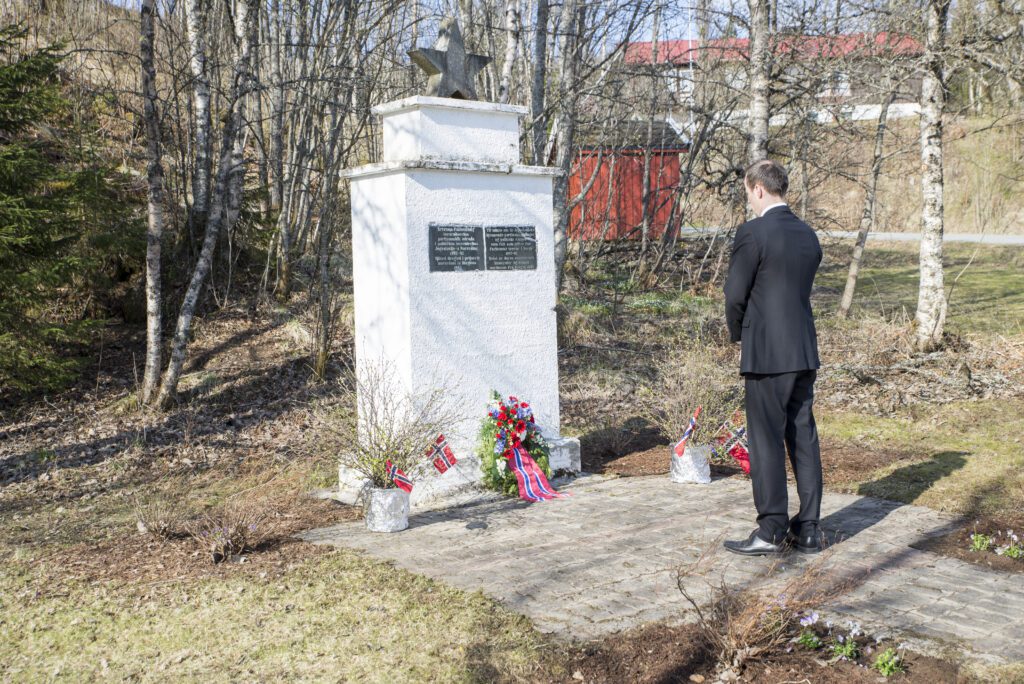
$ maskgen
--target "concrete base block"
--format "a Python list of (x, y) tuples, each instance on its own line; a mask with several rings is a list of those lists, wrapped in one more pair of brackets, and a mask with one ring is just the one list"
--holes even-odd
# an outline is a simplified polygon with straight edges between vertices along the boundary
[(580, 472), (582, 468), (581, 463), (581, 446), (578, 438), (559, 437), (552, 439), (547, 439), (550, 451), (549, 464), (553, 471), (560, 471)]

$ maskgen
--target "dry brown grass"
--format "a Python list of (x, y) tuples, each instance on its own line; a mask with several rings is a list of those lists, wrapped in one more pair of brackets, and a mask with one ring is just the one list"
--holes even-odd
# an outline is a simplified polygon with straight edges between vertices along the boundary
[(869, 316), (847, 321), (832, 320), (819, 327), (819, 345), (823, 359), (816, 393), (829, 405), (846, 407), (855, 405), (876, 414), (888, 415), (902, 407), (921, 403), (942, 404), (959, 400), (1019, 397), (1019, 389), (1024, 379), (1024, 358), (1020, 338), (981, 334), (958, 335), (948, 332), (943, 349), (926, 354), (913, 351), (911, 322), (906, 317), (886, 318), (879, 316)]

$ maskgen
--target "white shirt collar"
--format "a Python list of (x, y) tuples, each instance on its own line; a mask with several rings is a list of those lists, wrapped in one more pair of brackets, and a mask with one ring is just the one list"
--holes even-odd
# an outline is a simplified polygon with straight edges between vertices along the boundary
[(786, 202), (780, 202), (771, 205), (767, 207), (761, 212), (760, 216), (762, 217), (766, 215), (769, 211), (775, 208), (782, 206), (788, 206)]

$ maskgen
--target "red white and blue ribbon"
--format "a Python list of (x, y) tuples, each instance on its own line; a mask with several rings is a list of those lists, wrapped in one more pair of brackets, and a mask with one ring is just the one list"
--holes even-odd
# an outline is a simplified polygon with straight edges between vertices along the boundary
[(698, 418), (703, 407), (698, 406), (690, 420), (688, 425), (680, 441), (674, 446), (673, 451), (676, 456), (681, 458), (684, 453), (686, 444), (696, 428)]
[(510, 466), (516, 479), (521, 498), (527, 501), (536, 502), (571, 496), (566, 493), (559, 493), (552, 487), (541, 469), (525, 450), (520, 448), (514, 448), (511, 456), (508, 460)]
[(444, 435), (440, 434), (433, 445), (426, 450), (427, 457), (434, 456), (432, 462), (435, 468), (442, 474), (458, 462), (453, 452)]
[(388, 459), (386, 462), (386, 467), (388, 476), (398, 488), (408, 493), (412, 493), (413, 483), (406, 474)]

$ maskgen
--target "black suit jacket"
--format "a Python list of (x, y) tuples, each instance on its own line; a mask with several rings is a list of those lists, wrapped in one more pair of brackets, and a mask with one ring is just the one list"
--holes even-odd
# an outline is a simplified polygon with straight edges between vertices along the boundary
[(727, 322), (732, 342), (742, 342), (741, 374), (773, 374), (816, 369), (820, 367), (815, 326), (810, 301), (810, 294), (822, 253), (816, 234), (786, 206), (771, 209), (764, 216), (744, 223), (736, 232), (725, 290)]

